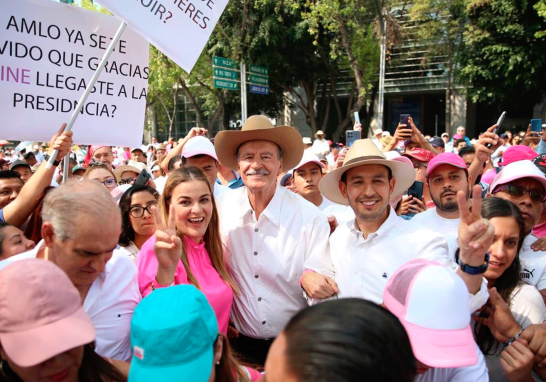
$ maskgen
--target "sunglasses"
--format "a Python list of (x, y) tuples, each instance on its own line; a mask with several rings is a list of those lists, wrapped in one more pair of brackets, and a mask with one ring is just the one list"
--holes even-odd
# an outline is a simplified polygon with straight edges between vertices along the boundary
[(495, 190), (495, 193), (501, 191), (507, 192), (507, 193), (516, 198), (521, 198), (527, 193), (528, 193), (533, 202), (539, 202), (541, 203), (545, 201), (545, 191), (537, 189), (527, 189), (521, 186), (515, 185), (502, 185)]
[(94, 180), (96, 181), (103, 184), (104, 185), (108, 188), (111, 189), (116, 187), (117, 185), (115, 179), (108, 179), (102, 182), (96, 179)]

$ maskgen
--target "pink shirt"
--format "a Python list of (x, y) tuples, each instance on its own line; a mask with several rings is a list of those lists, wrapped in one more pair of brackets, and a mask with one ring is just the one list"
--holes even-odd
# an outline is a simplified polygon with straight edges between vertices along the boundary
[[(226, 336), (228, 327), (230, 313), (233, 300), (233, 292), (230, 286), (223, 281), (218, 273), (214, 268), (207, 252), (203, 241), (199, 244), (195, 243), (191, 238), (184, 237), (183, 241), (189, 262), (190, 269), (200, 285), (200, 289), (205, 295), (216, 314), (218, 322), (219, 331)], [(155, 288), (168, 287), (165, 285), (159, 285), (156, 280), (158, 264), (156, 256), (154, 252), (154, 246), (156, 239), (154, 235), (143, 245), (136, 261), (136, 265), (139, 271), (138, 280), (140, 291), (143, 297), (152, 292), (152, 281)], [(173, 285), (188, 284), (187, 274), (181, 260), (179, 261), (175, 273)]]
[(544, 222), (542, 223), (537, 225), (533, 228), (532, 233), (534, 235), (539, 238), (540, 238), (546, 235), (546, 222)]

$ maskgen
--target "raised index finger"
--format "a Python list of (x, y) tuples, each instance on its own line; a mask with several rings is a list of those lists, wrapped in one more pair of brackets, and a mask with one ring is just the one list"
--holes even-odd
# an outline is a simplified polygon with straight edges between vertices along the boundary
[(469, 203), (467, 199), (467, 196), (464, 191), (458, 191), (456, 196), (458, 205), (460, 218), (463, 223), (468, 225), (472, 223)]
[(168, 220), (168, 229), (173, 231), (173, 233), (176, 229), (175, 209), (174, 204), (173, 203), (170, 206)]
[(154, 216), (156, 225), (156, 230), (160, 230), (165, 231), (165, 227), (164, 225), (157, 206), (155, 205), (151, 207), (152, 212)]
[(473, 191), (472, 204), (472, 214), (474, 221), (478, 221), (482, 218), (481, 214), (482, 200), (482, 190), (480, 185), (474, 185), (472, 191)]

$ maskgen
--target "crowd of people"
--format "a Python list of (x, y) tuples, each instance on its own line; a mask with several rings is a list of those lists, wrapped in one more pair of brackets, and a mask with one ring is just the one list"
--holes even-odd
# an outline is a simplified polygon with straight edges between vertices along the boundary
[[(211, 138), (205, 128), (194, 127), (185, 138), (134, 148), (73, 145), (74, 132), (58, 131), (47, 144), (0, 152), (0, 381), (139, 381), (296, 382), (401, 381), (438, 382), (499, 381), (524, 382), (546, 379), (546, 133), (498, 131), (495, 124), (471, 140), (460, 126), (454, 136), (425, 137), (411, 118), (390, 134), (377, 129), (369, 139), (358, 139), (349, 147), (328, 140), (321, 130), (314, 141), (289, 126), (274, 126), (266, 116), (251, 116), (240, 130), (223, 131)], [(55, 149), (59, 158), (50, 169), (45, 163)], [(69, 174), (63, 174), (64, 161), (69, 161)]]

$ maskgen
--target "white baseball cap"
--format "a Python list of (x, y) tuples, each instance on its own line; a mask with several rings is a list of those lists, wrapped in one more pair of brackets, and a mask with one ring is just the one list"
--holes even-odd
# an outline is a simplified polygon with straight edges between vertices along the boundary
[(534, 179), (541, 183), (546, 191), (546, 176), (531, 160), (522, 160), (521, 161), (513, 162), (507, 165), (495, 176), (490, 185), (490, 193), (493, 193), (498, 186), (512, 182), (519, 179), (526, 178)]
[(211, 141), (207, 138), (203, 136), (197, 136), (188, 140), (185, 144), (182, 151), (182, 157), (188, 158), (199, 155), (207, 155), (213, 158), (218, 161), (214, 146)]
[(127, 165), (123, 165), (118, 167), (114, 170), (114, 174), (116, 177), (118, 183), (121, 179), (122, 174), (127, 171), (132, 171), (138, 174), (140, 174), (143, 170), (147, 169), (147, 168), (146, 164), (139, 162), (130, 160)]
[(300, 162), (294, 169), (294, 171), (295, 171), (306, 164), (311, 163), (315, 163), (321, 167), (321, 168), (325, 168), (326, 167), (320, 160), (317, 155), (309, 151), (304, 151), (304, 153)]
[(451, 368), (475, 365), (478, 361), (476, 348), (470, 326), (470, 315), (468, 290), (464, 282), (454, 271), (435, 262), (423, 259), (415, 259), (406, 263), (393, 274), (384, 290), (384, 303), (388, 310), (396, 316), (405, 328), (409, 337), (415, 357), (427, 366), (441, 368)]
[(303, 137), (302, 140), (303, 144), (312, 144), (312, 141), (310, 137)]

